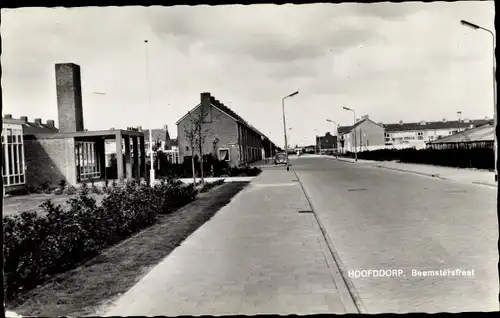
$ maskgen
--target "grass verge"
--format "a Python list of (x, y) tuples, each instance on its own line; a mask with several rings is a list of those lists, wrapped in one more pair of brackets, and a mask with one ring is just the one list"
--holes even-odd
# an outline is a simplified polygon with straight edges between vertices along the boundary
[(85, 316), (102, 314), (105, 308), (139, 281), (153, 267), (172, 252), (185, 239), (207, 221), (216, 214), (218, 210), (230, 202), (232, 198), (246, 186), (249, 182), (230, 182), (214, 188), (208, 192), (200, 194), (195, 201), (169, 215), (161, 216), (156, 224), (117, 244), (105, 250), (101, 254), (74, 270), (69, 271), (26, 293), (20, 295), (6, 304), (6, 308), (23, 316)]

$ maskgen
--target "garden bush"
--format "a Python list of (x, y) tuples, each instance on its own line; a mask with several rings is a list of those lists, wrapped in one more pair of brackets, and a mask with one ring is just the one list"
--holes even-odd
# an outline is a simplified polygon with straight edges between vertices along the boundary
[(4, 217), (5, 294), (10, 298), (21, 291), (30, 289), (58, 274), (74, 268), (83, 262), (97, 255), (100, 251), (153, 224), (160, 213), (170, 213), (195, 199), (197, 193), (192, 185), (186, 186), (173, 183), (161, 183), (153, 187), (131, 183), (121, 187), (109, 188), (100, 205), (89, 195), (91, 188), (83, 187), (79, 189), (78, 196), (69, 200), (69, 209), (63, 209), (48, 200), (41, 205), (45, 213), (25, 212), (17, 215)]

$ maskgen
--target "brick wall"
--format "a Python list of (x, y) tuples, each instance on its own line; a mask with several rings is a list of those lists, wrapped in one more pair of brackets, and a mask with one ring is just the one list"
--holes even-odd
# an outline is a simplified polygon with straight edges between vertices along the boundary
[[(203, 130), (208, 129), (207, 135), (203, 149), (204, 154), (212, 153), (216, 158), (218, 155), (218, 149), (225, 148), (230, 149), (230, 165), (237, 165), (239, 157), (238, 150), (238, 137), (237, 124), (233, 119), (212, 106), (209, 113), (211, 118), (209, 118), (204, 124)], [(189, 116), (188, 116), (181, 121), (180, 121), (177, 127), (178, 138), (179, 156), (181, 162), (183, 161), (185, 156), (191, 156), (191, 146), (186, 138), (184, 128), (190, 129), (191, 120)], [(199, 109), (197, 109), (192, 112), (192, 117), (199, 116)], [(216, 137), (218, 141), (215, 148), (213, 143)], [(190, 150), (185, 150), (187, 145)], [(194, 153), (199, 156), (198, 152)]]
[(80, 68), (78, 65), (71, 63), (55, 64), (56, 80), (56, 85), (58, 109), (59, 131), (62, 132), (70, 132), (83, 131), (84, 127), (83, 122), (83, 114), (81, 88), (81, 81)]
[(49, 182), (52, 186), (57, 186), (62, 179), (66, 180), (67, 184), (76, 185), (75, 148), (74, 138), (68, 138), (64, 139), (39, 139), (25, 140), (26, 183), (30, 187), (38, 187), (45, 182)]
[(252, 130), (246, 127), (247, 126), (240, 125), (241, 147), (242, 158), (241, 163), (250, 163), (262, 159), (262, 143), (261, 136)]

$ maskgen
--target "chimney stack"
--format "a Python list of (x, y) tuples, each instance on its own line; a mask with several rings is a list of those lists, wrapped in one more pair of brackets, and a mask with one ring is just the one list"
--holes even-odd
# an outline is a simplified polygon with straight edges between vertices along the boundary
[(201, 94), (201, 108), (203, 111), (205, 115), (207, 121), (210, 122), (211, 120), (211, 104), (215, 104), (214, 101), (215, 100), (213, 96), (210, 95), (210, 93), (206, 92), (202, 93)]
[(400, 120), (399, 123), (401, 126), (403, 124), (403, 120)]
[(446, 118), (444, 118), (443, 117), (442, 122), (446, 122)]
[(206, 101), (210, 101), (212, 97), (211, 96), (209, 92), (204, 92), (200, 94), (200, 101), (203, 105), (204, 100), (206, 103)]
[(28, 123), (28, 117), (26, 116), (21, 116), (20, 118), (23, 122), (24, 120), (24, 123)]
[(59, 128), (60, 132), (71, 132), (84, 131), (81, 86), (81, 81), (80, 66), (73, 63), (65, 63), (61, 64), (55, 64), (56, 83), (58, 110)]
[(3, 118), (6, 119), (12, 119), (12, 115), (10, 114), (5, 114)]
[(41, 125), (42, 123), (42, 122), (41, 118), (35, 118), (34, 120), (35, 124)]
[(55, 123), (54, 120), (48, 120), (47, 119), (46, 124), (51, 127), (55, 127)]
[(140, 133), (142, 130), (142, 126), (138, 126), (137, 129)]
[(168, 131), (168, 125), (164, 125), (163, 128), (163, 130)]

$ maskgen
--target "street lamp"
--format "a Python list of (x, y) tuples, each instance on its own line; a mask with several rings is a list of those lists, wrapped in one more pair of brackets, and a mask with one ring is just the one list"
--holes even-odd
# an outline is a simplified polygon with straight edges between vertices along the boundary
[[(316, 142), (318, 146), (319, 143), (319, 155), (321, 155), (321, 137), (320, 133), (321, 134), (317, 129), (313, 130), (319, 134), (316, 137)], [(316, 151), (316, 146), (315, 149)]]
[(287, 137), (286, 120), (285, 116), (284, 103), (285, 99), (292, 97), (298, 94), (300, 92), (298, 91), (295, 92), (286, 96), (282, 98), (282, 106), (283, 122), (284, 130), (285, 146), (286, 166), (287, 171), (289, 171), (289, 167), (288, 150), (288, 146), (287, 141), (288, 143)]
[(344, 110), (352, 111), (353, 113), (354, 118), (353, 131), (354, 141), (355, 157), (355, 161), (357, 161), (357, 140), (356, 131), (354, 126), (356, 123), (356, 117), (355, 110), (347, 107), (343, 107)]
[[(150, 127), (149, 132), (149, 142), (150, 164), (150, 186), (152, 187), (154, 185), (155, 175), (154, 164), (153, 145), (152, 130)], [(144, 40), (145, 45), (146, 57), (146, 80), (147, 84), (148, 100), (148, 105), (150, 109), (151, 103), (150, 87), (149, 82), (149, 57), (148, 44), (148, 40)]]
[[(338, 137), (337, 123), (335, 121), (328, 119), (326, 119), (326, 121), (334, 124), (334, 136)], [(337, 155), (338, 139), (339, 138), (334, 138), (334, 139), (336, 142), (334, 150), (335, 152), (336, 157)]]
[(464, 20), (460, 20), (461, 24), (467, 27), (471, 28), (475, 30), (482, 30), (487, 32), (491, 35), (493, 47), (492, 48), (492, 56), (493, 78), (493, 95), (494, 117), (494, 125), (495, 129), (494, 140), (495, 167), (495, 182), (499, 181), (498, 180), (497, 163), (498, 159), (497, 140), (497, 117), (496, 94), (496, 88), (495, 65), (495, 35), (491, 30), (484, 28), (480, 26)]

